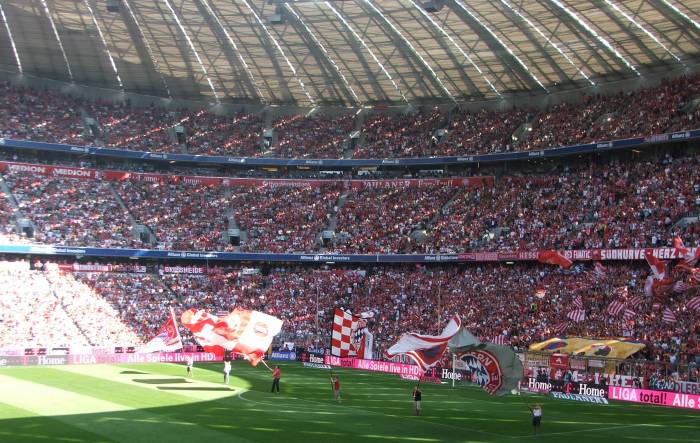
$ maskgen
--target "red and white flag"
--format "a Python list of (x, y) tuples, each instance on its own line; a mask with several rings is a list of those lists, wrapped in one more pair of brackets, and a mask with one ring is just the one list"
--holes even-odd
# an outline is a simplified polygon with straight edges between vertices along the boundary
[(700, 246), (693, 249), (685, 247), (680, 237), (675, 237), (673, 240), (673, 246), (678, 250), (684, 261), (688, 265), (693, 266), (700, 261)]
[(644, 298), (640, 296), (634, 296), (630, 298), (629, 298), (627, 302), (627, 306), (631, 309), (637, 309), (641, 307), (644, 303)]
[(183, 347), (181, 338), (178, 329), (176, 320), (172, 306), (169, 311), (169, 317), (157, 332), (155, 337), (137, 351), (141, 353), (162, 352), (170, 352), (178, 350)]
[(499, 345), (507, 346), (510, 344), (509, 341), (508, 337), (502, 334), (498, 334), (500, 335), (495, 336), (491, 343)]
[(637, 316), (636, 312), (630, 309), (625, 309), (622, 316), (624, 321), (628, 321), (633, 319)]
[(662, 319), (666, 322), (673, 323), (677, 321), (675, 314), (671, 310), (671, 309), (667, 307), (663, 312)]
[(581, 296), (580, 295), (576, 297), (573, 302), (573, 306), (580, 310), (581, 310), (584, 308), (583, 304), (583, 300)]
[(613, 300), (609, 305), (607, 311), (610, 315), (615, 316), (619, 315), (623, 310), (625, 306), (625, 303), (619, 300)]
[(567, 314), (567, 318), (568, 318), (576, 322), (580, 322), (585, 320), (586, 318), (586, 311), (583, 309), (574, 309)]
[(443, 330), (441, 334), (437, 336), (423, 335), (415, 333), (404, 333), (395, 344), (385, 351), (386, 358), (392, 358), (398, 355), (406, 355), (412, 358), (423, 371), (436, 364), (442, 357), (447, 347), (448, 341), (459, 332), (461, 325), (461, 321), (458, 316), (454, 316)]
[(686, 303), (686, 307), (691, 310), (698, 311), (700, 311), (700, 296), (695, 296)]
[(658, 280), (662, 280), (666, 278), (666, 265), (667, 263), (659, 259), (653, 255), (652, 250), (645, 250), (645, 258), (651, 269), (654, 277)]
[(371, 359), (373, 351), (373, 336), (369, 331), (367, 327), (367, 319), (373, 317), (373, 312), (366, 312), (359, 315), (352, 314), (351, 312), (336, 308), (334, 314), (334, 319), (331, 340), (331, 354), (335, 356), (343, 358), (350, 357), (357, 357), (365, 359)]
[(682, 293), (687, 291), (692, 288), (692, 286), (683, 281), (677, 281), (673, 286), (673, 292), (678, 293)]
[(599, 279), (606, 277), (607, 273), (607, 268), (599, 262), (595, 262), (594, 267), (593, 274)]
[(270, 346), (273, 339), (280, 331), (283, 324), (283, 320), (258, 311), (241, 309), (234, 309), (230, 314), (219, 321), (215, 327), (214, 332), (224, 337), (230, 343), (234, 343), (233, 347), (229, 348), (232, 352), (242, 355), (255, 367), (263, 357), (265, 353)]
[(563, 322), (556, 325), (552, 328), (555, 333), (559, 335), (563, 334), (566, 330), (569, 325), (569, 323), (567, 322)]
[(548, 264), (557, 265), (565, 269), (572, 267), (573, 262), (558, 252), (554, 250), (545, 250), (539, 252), (537, 258), (538, 262)]
[(281, 329), (283, 321), (275, 317), (256, 311), (236, 309), (222, 319), (203, 310), (189, 309), (182, 314), (181, 318), (182, 324), (191, 331), (200, 345), (204, 347), (205, 351), (222, 355), (227, 350), (240, 354), (246, 357), (254, 366), (258, 364), (264, 354), (269, 347), (274, 336), (278, 334)]

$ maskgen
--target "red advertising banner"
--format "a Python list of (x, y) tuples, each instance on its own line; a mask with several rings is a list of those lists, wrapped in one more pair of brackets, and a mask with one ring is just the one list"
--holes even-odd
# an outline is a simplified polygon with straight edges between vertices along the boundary
[(79, 168), (60, 166), (39, 165), (23, 163), (5, 162), (0, 162), (0, 171), (7, 172), (38, 176), (55, 176), (71, 178), (86, 179), (93, 179), (100, 178), (100, 174), (96, 169)]
[(71, 264), (58, 264), (57, 266), (59, 270), (66, 272), (87, 272), (91, 273), (108, 272), (144, 273), (147, 273), (147, 267), (140, 265), (103, 264), (84, 264), (75, 263)]
[(160, 267), (161, 273), (170, 274), (208, 274), (206, 266), (171, 266), (165, 265)]
[(164, 182), (206, 186), (276, 187), (319, 188), (325, 185), (341, 183), (346, 187), (356, 189), (373, 188), (384, 189), (414, 187), (428, 187), (432, 186), (455, 187), (483, 186), (494, 182), (494, 176), (453, 178), (388, 180), (333, 180), (305, 179), (277, 179), (239, 178), (196, 176), (187, 176), (93, 169), (43, 165), (13, 162), (0, 162), (0, 171), (4, 171), (28, 175), (47, 176), (55, 176), (84, 179), (102, 179), (114, 181), (121, 181), (126, 180), (159, 183)]
[(395, 374), (402, 376), (420, 377), (424, 374), (419, 366), (385, 361), (360, 359), (354, 358), (343, 358), (327, 355), (324, 358), (324, 363), (333, 366), (338, 366), (376, 372)]
[(671, 407), (676, 408), (683, 408), (700, 410), (700, 396), (691, 394), (648, 390), (625, 387), (610, 386), (608, 392), (608, 398), (611, 399), (629, 402)]
[(549, 359), (550, 371), (550, 380), (563, 380), (569, 365), (569, 354), (560, 354), (557, 353), (550, 355)]

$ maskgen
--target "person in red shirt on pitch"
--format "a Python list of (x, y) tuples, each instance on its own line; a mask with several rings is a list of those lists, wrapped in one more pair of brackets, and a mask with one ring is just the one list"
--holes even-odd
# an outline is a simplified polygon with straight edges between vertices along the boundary
[(336, 401), (340, 402), (341, 388), (341, 384), (339, 380), (339, 377), (334, 375), (335, 376), (331, 376), (331, 383), (333, 388), (334, 396), (334, 397)]
[(279, 367), (280, 366), (275, 366), (274, 370), (271, 370), (272, 374), (273, 380), (271, 391), (271, 392), (275, 392), (275, 388), (277, 393), (279, 393), (280, 389), (279, 384), (281, 376), (281, 371)]

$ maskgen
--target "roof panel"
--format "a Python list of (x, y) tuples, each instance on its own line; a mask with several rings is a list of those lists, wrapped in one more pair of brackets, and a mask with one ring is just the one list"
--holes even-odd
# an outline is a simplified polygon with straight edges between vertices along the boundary
[[(447, 0), (438, 11), (425, 12), (421, 0), (294, 1), (288, 4), (258, 0), (122, 0), (120, 12), (107, 12), (102, 0), (87, 0), (94, 14), (97, 27), (83, 0), (2, 0), (25, 73), (61, 80), (69, 80), (67, 64), (42, 4), (47, 3), (76, 82), (117, 89), (118, 85), (107, 48), (126, 90), (152, 94), (212, 101), (217, 94), (221, 100), (294, 104), (358, 104), (434, 100), (494, 98), (508, 92), (540, 94), (539, 82), (550, 91), (630, 78), (682, 64), (695, 67), (700, 59), (700, 0), (491, 0), (487, 2)], [(0, 55), (3, 69), (17, 71), (7, 31), (0, 26)], [(269, 19), (275, 13), (281, 13), (282, 22), (274, 25)]]

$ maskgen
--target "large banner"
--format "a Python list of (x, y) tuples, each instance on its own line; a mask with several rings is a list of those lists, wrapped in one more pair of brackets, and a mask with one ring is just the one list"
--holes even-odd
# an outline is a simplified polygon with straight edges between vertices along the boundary
[(555, 353), (569, 354), (579, 356), (600, 357), (605, 358), (624, 359), (637, 352), (645, 347), (643, 343), (631, 340), (623, 339), (590, 339), (579, 337), (556, 337), (542, 342), (533, 344), (529, 346), (529, 351), (548, 353)]
[(451, 178), (421, 179), (352, 180), (288, 179), (240, 178), (197, 176), (187, 176), (107, 170), (101, 170), (89, 168), (81, 168), (0, 161), (0, 171), (37, 176), (51, 176), (84, 179), (101, 179), (113, 181), (131, 181), (181, 183), (205, 186), (217, 186), (230, 187), (234, 186), (253, 187), (285, 187), (316, 188), (341, 183), (345, 188), (359, 189), (372, 188), (383, 189), (417, 187), (462, 187), (481, 186), (494, 183), (494, 176)]
[(531, 392), (544, 394), (552, 392), (557, 392), (608, 398), (608, 385), (597, 383), (586, 383), (574, 381), (567, 382), (563, 380), (538, 381), (536, 378), (529, 377), (521, 382), (521, 389)]
[(97, 273), (107, 272), (140, 273), (144, 273), (148, 272), (147, 266), (132, 264), (127, 265), (125, 264), (83, 264), (79, 263), (67, 264), (61, 263), (56, 265), (58, 269), (64, 272), (74, 272)]
[(700, 396), (691, 394), (678, 393), (621, 387), (610, 386), (608, 389), (608, 399), (619, 400), (629, 402), (671, 407), (676, 408), (682, 408), (700, 410)]
[(162, 352), (160, 353), (149, 353), (145, 354), (133, 353), (103, 353), (60, 355), (35, 355), (13, 356), (0, 356), (0, 368), (14, 366), (49, 366), (64, 365), (87, 364), (121, 364), (144, 363), (170, 363), (185, 362), (189, 356), (195, 362), (209, 362), (222, 361), (222, 356), (206, 352)]
[(360, 359), (354, 358), (342, 358), (330, 355), (324, 356), (324, 363), (328, 365), (377, 372), (392, 374), (396, 374), (402, 376), (420, 377), (424, 375), (424, 371), (419, 366), (385, 361)]

